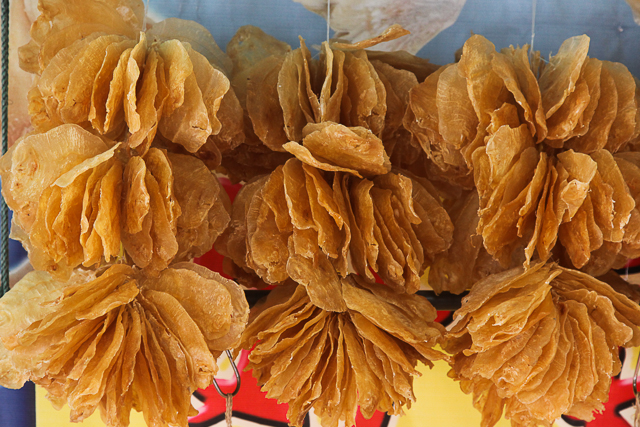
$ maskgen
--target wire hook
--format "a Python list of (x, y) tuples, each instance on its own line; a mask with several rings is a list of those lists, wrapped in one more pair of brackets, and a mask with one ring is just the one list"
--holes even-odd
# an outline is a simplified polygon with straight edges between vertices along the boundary
[(224, 393), (219, 386), (217, 382), (214, 377), (213, 383), (219, 395), (227, 400), (230, 397), (234, 397), (239, 392), (241, 385), (241, 377), (230, 350), (225, 351), (230, 362), (236, 378), (236, 386), (233, 392), (229, 393)]

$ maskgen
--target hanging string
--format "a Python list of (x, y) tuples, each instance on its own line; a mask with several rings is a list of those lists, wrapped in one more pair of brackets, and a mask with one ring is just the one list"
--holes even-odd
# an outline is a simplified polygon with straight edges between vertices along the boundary
[(144, 3), (145, 7), (143, 20), (142, 25), (142, 31), (146, 32), (147, 28), (146, 29), (147, 22), (147, 18), (149, 11), (149, 4), (150, 0), (145, 0)]
[(232, 419), (233, 397), (239, 392), (241, 385), (241, 379), (239, 371), (230, 351), (226, 349), (226, 354), (228, 359), (231, 364), (236, 380), (236, 387), (233, 392), (229, 393), (224, 393), (220, 388), (214, 377), (213, 383), (219, 395), (226, 399), (225, 418), (227, 427), (232, 427)]
[(327, 15), (326, 20), (327, 24), (326, 29), (326, 39), (327, 43), (329, 43), (330, 37), (330, 30), (331, 10), (331, 0), (327, 0)]
[[(2, 74), (1, 80), (2, 88), (2, 155), (8, 150), (8, 96), (9, 78), (8, 74), (9, 58), (9, 0), (2, 0), (1, 13), (2, 13), (1, 24), (2, 60), (1, 66)], [(9, 246), (8, 242), (9, 230), (9, 212), (4, 198), (0, 195), (0, 273), (1, 277), (0, 284), (0, 297), (9, 291)]]
[(233, 400), (233, 396), (234, 395), (230, 394), (226, 396), (225, 420), (227, 425), (227, 427), (232, 427), (232, 414)]
[(532, 12), (531, 33), (531, 38), (529, 54), (529, 61), (531, 62), (534, 49), (535, 27), (536, 14), (537, 4), (537, 0), (532, 0)]
[(629, 278), (629, 266), (627, 262), (627, 266), (626, 264), (625, 269), (624, 280), (628, 282)]

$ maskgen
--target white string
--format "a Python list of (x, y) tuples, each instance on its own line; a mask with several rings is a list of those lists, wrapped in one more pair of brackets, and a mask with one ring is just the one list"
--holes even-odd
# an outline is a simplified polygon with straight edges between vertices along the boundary
[(331, 0), (327, 0), (327, 16), (326, 20), (327, 24), (326, 31), (326, 39), (327, 43), (329, 43), (330, 37), (330, 29), (331, 9)]
[(145, 7), (144, 14), (141, 31), (146, 32), (147, 17), (149, 9), (149, 4), (150, 0), (145, 0), (144, 3)]
[(531, 60), (533, 53), (534, 49), (535, 27), (536, 12), (537, 0), (532, 0), (532, 14), (531, 35), (531, 40), (529, 54), (530, 58), (529, 58), (531, 62)]

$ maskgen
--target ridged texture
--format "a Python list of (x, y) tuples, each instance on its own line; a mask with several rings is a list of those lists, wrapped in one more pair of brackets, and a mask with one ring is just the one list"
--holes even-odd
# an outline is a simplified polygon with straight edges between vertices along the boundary
[(451, 377), (459, 381), (463, 392), (473, 395), (474, 406), (482, 413), (482, 427), (492, 427), (504, 414), (515, 426), (550, 425), (564, 413), (586, 421), (593, 420), (595, 411), (602, 411), (607, 400), (612, 377), (621, 371), (618, 346), (637, 346), (640, 341), (640, 309), (637, 304), (605, 283), (578, 271), (563, 268), (551, 263), (537, 263), (525, 271), (520, 267), (490, 276), (476, 283), (458, 311), (454, 312), (454, 322), (449, 328), (444, 349), (453, 355)]
[(58, 409), (67, 403), (71, 410), (71, 421), (80, 422), (99, 409), (107, 426), (128, 426), (131, 408), (142, 411), (148, 426), (188, 426), (188, 416), (198, 414), (191, 405), (191, 392), (209, 386), (217, 371), (216, 358), (223, 351), (238, 344), (248, 319), (249, 310), (241, 288), (235, 283), (197, 265), (182, 262), (162, 271), (157, 279), (149, 279), (134, 268), (124, 265), (116, 265), (100, 273), (76, 271), (67, 282), (57, 280), (44, 272), (29, 272), (0, 302), (0, 385), (19, 389), (28, 379), (48, 391), (47, 397)]

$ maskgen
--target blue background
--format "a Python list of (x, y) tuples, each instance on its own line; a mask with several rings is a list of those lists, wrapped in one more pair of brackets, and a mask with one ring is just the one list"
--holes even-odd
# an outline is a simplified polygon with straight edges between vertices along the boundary
[[(556, 52), (563, 40), (576, 35), (586, 34), (591, 37), (590, 56), (624, 63), (634, 75), (640, 75), (640, 57), (639, 53), (640, 27), (634, 22), (630, 6), (623, 0), (537, 0), (535, 37), (534, 48), (547, 57), (549, 53)], [(259, 26), (266, 32), (297, 48), (299, 35), (303, 36), (309, 45), (320, 44), (326, 37), (326, 23), (323, 18), (308, 11), (301, 5), (290, 0), (188, 0), (179, 2), (158, 0), (149, 0), (150, 10), (166, 17), (176, 17), (198, 21), (210, 30), (220, 47), (224, 49), (238, 27), (249, 24)], [(441, 33), (419, 52), (419, 56), (429, 58), (433, 63), (442, 64), (453, 62), (455, 51), (462, 46), (471, 33), (484, 35), (499, 48), (530, 43), (533, 0), (467, 0), (465, 5), (456, 23)]]

